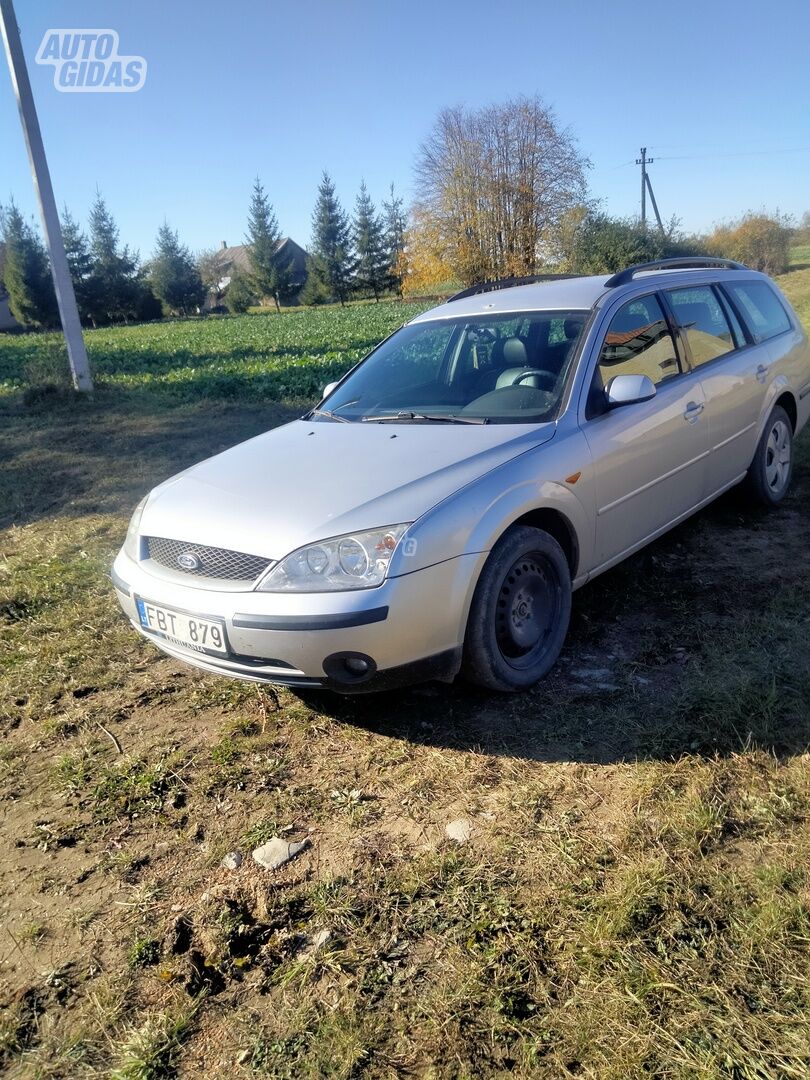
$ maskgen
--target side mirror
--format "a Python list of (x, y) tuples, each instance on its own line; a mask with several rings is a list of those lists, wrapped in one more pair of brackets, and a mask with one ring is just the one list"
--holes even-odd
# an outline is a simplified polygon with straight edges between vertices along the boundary
[(610, 380), (605, 390), (606, 399), (609, 408), (619, 407), (642, 402), (649, 400), (656, 395), (656, 387), (650, 378), (645, 375), (631, 375), (617, 375)]
[(338, 383), (336, 380), (327, 384), (324, 388), (322, 394), (322, 399), (327, 398), (334, 390), (337, 387)]

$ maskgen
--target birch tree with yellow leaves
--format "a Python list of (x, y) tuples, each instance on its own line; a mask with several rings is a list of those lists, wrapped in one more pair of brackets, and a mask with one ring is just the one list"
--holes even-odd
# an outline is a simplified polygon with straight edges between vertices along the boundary
[(451, 266), (456, 277), (465, 285), (486, 280), (531, 274), (537, 270), (565, 213), (584, 201), (586, 194), (585, 174), (591, 163), (581, 154), (571, 132), (560, 126), (552, 110), (539, 98), (519, 98), (478, 110), (460, 106), (443, 110), (418, 154), (416, 166), (416, 199), (414, 220), (429, 235), (440, 237), (444, 249), (435, 255)]

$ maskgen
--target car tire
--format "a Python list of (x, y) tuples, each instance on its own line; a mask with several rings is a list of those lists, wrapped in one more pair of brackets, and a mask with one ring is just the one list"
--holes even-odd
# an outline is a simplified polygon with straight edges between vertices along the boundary
[(749, 494), (755, 502), (766, 507), (773, 507), (779, 504), (788, 493), (792, 476), (793, 460), (793, 430), (790, 418), (782, 406), (776, 406), (772, 411), (765, 426), (748, 473), (746, 483)]
[(504, 692), (517, 692), (528, 689), (546, 675), (558, 658), (568, 630), (571, 608), (571, 578), (567, 559), (559, 543), (545, 531), (526, 526), (512, 526), (492, 549), (477, 583), (468, 619), (461, 673), (466, 680), (484, 688)]

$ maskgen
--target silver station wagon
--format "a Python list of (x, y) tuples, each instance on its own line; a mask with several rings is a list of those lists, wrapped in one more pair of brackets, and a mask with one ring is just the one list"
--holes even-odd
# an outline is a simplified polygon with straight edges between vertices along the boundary
[(353, 693), (460, 674), (485, 688), (514, 692), (530, 687), (553, 666), (567, 633), (573, 592), (743, 480), (756, 501), (772, 507), (784, 499), (791, 480), (793, 441), (810, 416), (810, 348), (798, 318), (770, 278), (724, 260), (676, 259), (627, 268), (613, 276), (521, 279), (474, 287), (416, 318), (379, 345), (304, 416), (198, 464), (155, 488), (137, 507), (111, 575), (121, 604), (136, 629), (166, 653), (206, 671), (251, 680)]

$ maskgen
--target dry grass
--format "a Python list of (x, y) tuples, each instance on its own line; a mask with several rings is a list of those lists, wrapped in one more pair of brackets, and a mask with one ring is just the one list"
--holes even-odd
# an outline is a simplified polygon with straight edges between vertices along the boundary
[[(427, 687), (360, 701), (306, 699), (200, 675), (159, 655), (130, 631), (118, 611), (105, 574), (139, 492), (174, 469), (281, 419), (291, 405), (184, 404), (155, 410), (108, 392), (95, 402), (32, 410), (9, 398), (3, 409), (0, 450), (11, 463), (0, 481), (0, 765), (5, 856), (0, 888), (0, 1054), (10, 1075), (25, 1077), (367, 1077), (636, 1077), (779, 1080), (810, 1075), (810, 667), (806, 645), (810, 619), (810, 455), (805, 437), (793, 497), (774, 515), (751, 514), (732, 495), (577, 595), (571, 640), (557, 672), (531, 695), (506, 699), (458, 688)], [(280, 831), (311, 842), (303, 855), (274, 875), (251, 863), (249, 847)], [(473, 821), (473, 840), (461, 846), (445, 838), (444, 826), (459, 815)], [(237, 872), (220, 868), (221, 855), (236, 847), (247, 856)], [(790, 277), (797, 296), (804, 288), (801, 270)]]
[[(810, 264), (810, 245), (806, 247), (806, 263), (799, 264), (804, 268), (795, 270), (779, 279), (780, 285), (806, 326), (810, 324)], [(805, 249), (793, 249), (797, 251), (804, 251)]]

